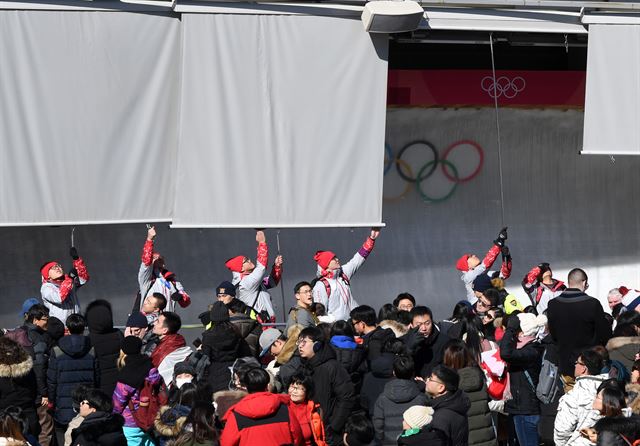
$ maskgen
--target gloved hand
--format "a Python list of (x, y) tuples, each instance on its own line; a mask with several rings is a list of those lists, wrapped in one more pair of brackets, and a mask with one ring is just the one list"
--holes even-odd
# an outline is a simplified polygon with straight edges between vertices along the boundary
[(507, 324), (507, 329), (513, 329), (516, 333), (520, 331), (520, 320), (517, 315), (513, 314), (509, 316)]
[(506, 245), (501, 248), (502, 260), (504, 262), (509, 261), (511, 260), (510, 251), (508, 247)]
[(72, 246), (70, 249), (70, 256), (71, 256), (73, 260), (78, 260), (79, 258), (78, 252), (76, 248)]
[(540, 272), (543, 273), (549, 270), (550, 270), (550, 264), (545, 262), (538, 264), (538, 268), (540, 268)]
[(508, 227), (503, 227), (499, 233), (497, 238), (498, 239), (494, 240), (494, 244), (500, 247), (503, 247), (508, 237), (507, 231)]
[(74, 268), (73, 268), (69, 271), (68, 275), (71, 279), (75, 280), (78, 276), (77, 270)]
[(182, 295), (180, 294), (181, 293), (177, 291), (171, 294), (171, 300), (177, 302), (178, 302), (182, 300)]

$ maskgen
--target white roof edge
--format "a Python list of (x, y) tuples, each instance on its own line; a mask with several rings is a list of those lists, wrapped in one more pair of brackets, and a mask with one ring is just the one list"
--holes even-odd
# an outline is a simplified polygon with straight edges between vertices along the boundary
[(174, 6), (174, 11), (180, 13), (201, 13), (232, 14), (253, 14), (276, 15), (307, 15), (314, 14), (321, 15), (359, 17), (363, 10), (363, 6), (357, 5), (336, 4), (326, 3), (288, 3), (284, 2), (266, 3), (222, 2), (200, 2), (180, 1)]
[(157, 0), (110, 0), (97, 2), (78, 0), (64, 0), (14, 1), (0, 0), (0, 10), (38, 10), (75, 11), (134, 12), (171, 12), (174, 5), (174, 0), (161, 1)]
[(600, 13), (596, 14), (585, 14), (582, 18), (582, 23), (587, 24), (640, 24), (640, 14), (605, 14)]

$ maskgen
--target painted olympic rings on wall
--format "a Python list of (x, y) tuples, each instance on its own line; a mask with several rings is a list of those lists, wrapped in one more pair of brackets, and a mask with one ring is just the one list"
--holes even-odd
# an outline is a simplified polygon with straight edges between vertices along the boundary
[[(454, 142), (447, 147), (441, 156), (433, 144), (424, 140), (417, 140), (404, 145), (394, 158), (391, 146), (385, 143), (385, 150), (384, 175), (386, 176), (394, 165), (398, 174), (406, 183), (404, 189), (397, 196), (383, 196), (384, 200), (390, 202), (398, 201), (406, 196), (414, 185), (417, 192), (425, 202), (441, 202), (451, 197), (460, 183), (468, 182), (477, 176), (481, 170), (484, 162), (484, 152), (482, 148), (477, 142), (470, 140), (462, 140)], [(471, 146), (478, 156), (478, 163), (474, 170), (468, 175), (461, 177), (455, 165), (447, 159), (455, 149), (466, 145)], [(432, 196), (425, 192), (423, 182), (434, 174), (439, 164), (445, 177), (453, 184), (451, 188), (445, 195), (438, 197)], [(403, 158), (408, 151), (417, 149), (426, 150), (432, 154), (433, 159), (429, 161), (419, 168), (415, 176), (411, 167)]]
[(514, 98), (517, 94), (524, 90), (526, 86), (526, 82), (523, 77), (518, 76), (510, 79), (506, 76), (501, 76), (494, 82), (492, 76), (486, 76), (481, 81), (481, 89), (487, 93), (492, 98), (498, 98), (502, 96), (505, 98), (510, 99)]

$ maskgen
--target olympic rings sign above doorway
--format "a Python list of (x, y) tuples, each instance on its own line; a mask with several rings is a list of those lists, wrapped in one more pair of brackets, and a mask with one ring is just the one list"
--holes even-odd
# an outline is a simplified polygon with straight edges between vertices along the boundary
[[(478, 143), (472, 140), (460, 140), (448, 145), (441, 156), (436, 148), (431, 142), (424, 140), (415, 140), (402, 147), (395, 157), (389, 144), (385, 144), (384, 177), (388, 174), (394, 166), (398, 175), (406, 184), (402, 192), (394, 196), (383, 196), (383, 200), (391, 202), (397, 201), (405, 197), (414, 186), (419, 195), (425, 202), (434, 203), (445, 201), (452, 196), (459, 184), (471, 181), (480, 173), (484, 162), (484, 151)], [(470, 147), (477, 155), (477, 164), (473, 170), (464, 176), (460, 176), (459, 169), (448, 159), (454, 150), (461, 150), (465, 147)], [(453, 185), (447, 193), (437, 197), (429, 195), (426, 191), (423, 183), (435, 173), (439, 165), (443, 176)], [(403, 157), (414, 150), (426, 150), (433, 158), (420, 167), (415, 175), (411, 166)]]

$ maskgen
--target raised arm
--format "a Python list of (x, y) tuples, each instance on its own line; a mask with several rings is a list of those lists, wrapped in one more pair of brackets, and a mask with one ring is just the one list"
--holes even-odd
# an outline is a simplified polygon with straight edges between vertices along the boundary
[(355, 254), (350, 261), (343, 265), (342, 268), (343, 273), (349, 278), (351, 278), (364, 262), (372, 251), (375, 245), (375, 240), (379, 237), (380, 231), (378, 228), (372, 228), (370, 234), (360, 248)]

